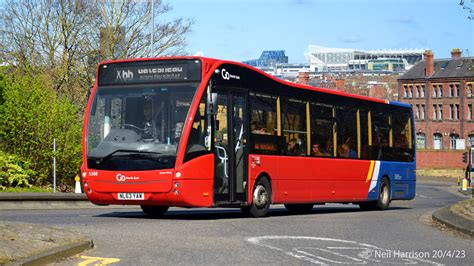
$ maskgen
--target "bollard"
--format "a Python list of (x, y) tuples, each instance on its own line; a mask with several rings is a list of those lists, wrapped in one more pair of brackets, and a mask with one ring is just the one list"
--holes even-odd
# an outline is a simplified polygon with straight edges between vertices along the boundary
[(467, 179), (463, 179), (462, 182), (462, 191), (467, 191), (467, 186), (468, 182)]
[(80, 177), (77, 175), (76, 174), (75, 181), (75, 193), (82, 193), (80, 182)]

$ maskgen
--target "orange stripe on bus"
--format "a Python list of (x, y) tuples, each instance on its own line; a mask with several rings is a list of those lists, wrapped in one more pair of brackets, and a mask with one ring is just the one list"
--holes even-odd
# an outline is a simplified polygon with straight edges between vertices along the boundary
[(375, 161), (373, 160), (371, 160), (370, 163), (369, 171), (368, 172), (366, 182), (369, 182), (372, 178), (373, 173), (374, 169)]

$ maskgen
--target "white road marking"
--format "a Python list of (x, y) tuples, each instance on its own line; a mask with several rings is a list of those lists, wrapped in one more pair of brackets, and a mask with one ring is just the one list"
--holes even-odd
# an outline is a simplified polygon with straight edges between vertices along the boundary
[[(372, 245), (349, 240), (304, 236), (274, 236), (264, 236), (247, 238), (247, 241), (253, 244), (281, 252), (286, 255), (320, 265), (337, 264), (358, 264), (377, 263), (400, 264), (415, 264), (422, 263), (436, 265), (443, 265), (436, 262), (421, 258), (395, 258), (385, 259), (374, 258), (375, 251), (381, 252), (389, 250), (381, 248)], [(286, 247), (282, 242), (286, 240), (298, 241), (296, 247)], [(355, 257), (346, 254), (359, 251)], [(310, 244), (310, 246), (300, 246), (303, 244)], [(343, 246), (334, 246), (338, 244), (343, 244)], [(309, 241), (314, 243), (306, 243)]]
[(422, 198), (432, 199), (432, 197), (426, 196), (420, 194), (416, 194), (416, 196), (418, 196)]

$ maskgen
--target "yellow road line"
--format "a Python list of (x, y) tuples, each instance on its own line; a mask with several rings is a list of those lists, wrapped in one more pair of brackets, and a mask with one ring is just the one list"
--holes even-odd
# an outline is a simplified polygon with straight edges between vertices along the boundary
[(85, 256), (81, 256), (81, 259), (85, 259), (85, 261), (78, 263), (78, 266), (84, 266), (94, 263), (93, 265), (107, 265), (118, 262), (121, 260), (117, 258), (109, 258), (95, 257)]

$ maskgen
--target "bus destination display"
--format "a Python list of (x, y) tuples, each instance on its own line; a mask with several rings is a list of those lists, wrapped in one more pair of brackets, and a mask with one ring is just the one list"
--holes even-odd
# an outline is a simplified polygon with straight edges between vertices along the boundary
[(99, 85), (114, 85), (136, 83), (171, 82), (190, 81), (199, 81), (201, 77), (201, 64), (199, 60), (172, 60), (168, 61), (149, 61), (127, 62), (101, 65), (99, 72)]

